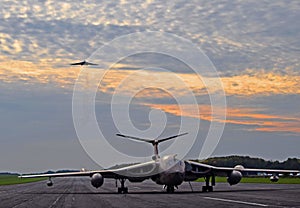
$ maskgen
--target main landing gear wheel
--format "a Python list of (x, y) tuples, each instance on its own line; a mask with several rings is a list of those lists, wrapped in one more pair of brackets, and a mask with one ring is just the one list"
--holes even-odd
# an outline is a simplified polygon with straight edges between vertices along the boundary
[(128, 187), (123, 187), (125, 188), (119, 187), (118, 190), (119, 195), (120, 194), (124, 194), (128, 193)]
[(128, 193), (128, 187), (125, 187), (125, 179), (120, 179), (121, 187), (118, 187), (118, 193), (120, 194), (124, 194)]
[(205, 181), (206, 185), (202, 187), (202, 192), (213, 192), (213, 186), (215, 186), (215, 177), (213, 174), (211, 177), (212, 181), (211, 179), (211, 187), (210, 184), (210, 176), (206, 176), (205, 179)]
[(202, 188), (202, 192), (213, 192), (213, 186), (203, 186)]

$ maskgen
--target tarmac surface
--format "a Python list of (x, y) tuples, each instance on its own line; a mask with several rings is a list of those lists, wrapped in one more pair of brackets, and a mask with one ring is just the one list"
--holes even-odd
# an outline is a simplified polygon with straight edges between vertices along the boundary
[(203, 183), (192, 182), (193, 192), (188, 183), (183, 183), (175, 193), (171, 194), (166, 193), (161, 186), (151, 181), (146, 181), (142, 183), (131, 183), (127, 181), (126, 184), (129, 190), (129, 194), (117, 194), (114, 180), (109, 179), (105, 180), (103, 186), (98, 189), (91, 186), (89, 178), (56, 178), (53, 180), (54, 184), (51, 188), (46, 186), (46, 181), (15, 185), (4, 186), (0, 186), (0, 208), (22, 208), (26, 207), (35, 208), (44, 207), (48, 208), (63, 207), (87, 207), (91, 208), (96, 207), (115, 207), (129, 208), (138, 207), (149, 208), (170, 207), (174, 208), (179, 207), (247, 207), (300, 207), (300, 185), (262, 184), (240, 184), (231, 187), (225, 183), (218, 183), (213, 192), (205, 193), (200, 192)]

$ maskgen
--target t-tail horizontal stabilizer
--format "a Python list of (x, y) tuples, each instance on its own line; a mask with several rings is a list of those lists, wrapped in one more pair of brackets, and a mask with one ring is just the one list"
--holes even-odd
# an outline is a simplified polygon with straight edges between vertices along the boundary
[(187, 134), (189, 133), (184, 133), (176, 135), (161, 139), (154, 139), (150, 140), (136, 137), (124, 135), (122, 134), (117, 133), (119, 134), (116, 134), (116, 135), (121, 137), (130, 139), (134, 140), (139, 141), (150, 143), (153, 145), (154, 149), (154, 154), (155, 158), (159, 158), (158, 151), (158, 145), (159, 143), (167, 141)]

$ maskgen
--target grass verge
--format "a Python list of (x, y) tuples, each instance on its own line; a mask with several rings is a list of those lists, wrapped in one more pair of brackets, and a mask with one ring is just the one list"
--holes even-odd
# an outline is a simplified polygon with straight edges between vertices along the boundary
[(9, 185), (18, 184), (34, 182), (39, 181), (46, 180), (46, 178), (18, 178), (18, 175), (0, 175), (0, 186), (3, 185)]

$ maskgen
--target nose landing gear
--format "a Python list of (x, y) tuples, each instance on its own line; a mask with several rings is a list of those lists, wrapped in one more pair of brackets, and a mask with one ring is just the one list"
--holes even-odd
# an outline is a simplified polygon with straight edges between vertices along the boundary
[(166, 192), (169, 193), (174, 193), (176, 187), (177, 190), (178, 188), (178, 186), (166, 185), (165, 184), (164, 189), (166, 189)]
[(167, 186), (167, 190), (166, 188), (167, 192), (168, 193), (174, 193), (175, 189), (174, 186)]

